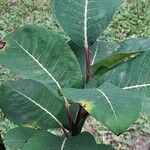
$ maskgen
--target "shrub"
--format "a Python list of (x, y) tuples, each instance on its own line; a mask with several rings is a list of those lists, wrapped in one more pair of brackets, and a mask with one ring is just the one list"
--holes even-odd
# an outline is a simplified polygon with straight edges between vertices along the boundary
[[(119, 135), (128, 129), (128, 128), (138, 117), (144, 103), (149, 100), (150, 76), (149, 66), (150, 64), (150, 40), (137, 38), (126, 40), (118, 44), (97, 40), (99, 36), (107, 27), (111, 21), (114, 14), (123, 1), (119, 0), (97, 0), (93, 1), (89, 0), (85, 0), (81, 1), (77, 0), (56, 0), (53, 2), (54, 12), (59, 23), (64, 30), (69, 36), (71, 40), (67, 42), (58, 34), (44, 27), (33, 25), (27, 25), (8, 35), (0, 41), (0, 64), (11, 70), (19, 75), (21, 79), (3, 84), (0, 88), (0, 106), (6, 117), (20, 126), (20, 127), (10, 130), (5, 137), (4, 143), (9, 146), (25, 150), (48, 150), (50, 149), (55, 150), (59, 149), (63, 150), (80, 149), (93, 150), (100, 149), (105, 150), (114, 149), (109, 146), (96, 143), (92, 135), (86, 132), (81, 132), (86, 118), (90, 115), (105, 125), (111, 131), (115, 134)], [(49, 130), (61, 128), (63, 134), (57, 135), (52, 134)]]

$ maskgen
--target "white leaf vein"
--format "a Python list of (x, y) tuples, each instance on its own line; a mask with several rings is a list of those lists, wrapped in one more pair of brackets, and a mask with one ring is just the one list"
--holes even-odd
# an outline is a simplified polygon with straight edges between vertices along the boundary
[(45, 108), (32, 99), (21, 92), (13, 88), (9, 86), (9, 88), (11, 88), (11, 89), (24, 97), (34, 104), (41, 109), (47, 114), (51, 116), (62, 128), (62, 123), (60, 122), (59, 121), (54, 115)]
[(85, 39), (84, 43), (86, 45), (84, 45), (86, 49), (88, 46), (88, 37), (87, 33), (88, 35), (87, 30), (87, 26), (88, 12), (88, 0), (85, 1), (85, 6), (84, 19), (84, 41)]
[(108, 97), (102, 90), (98, 89), (96, 90), (99, 91), (105, 98), (109, 104), (112, 111), (114, 115), (115, 121), (117, 125), (119, 128), (118, 124), (119, 125), (117, 116), (114, 108), (113, 107), (111, 102)]
[(150, 87), (150, 84), (149, 83), (147, 84), (136, 85), (124, 87), (123, 89), (127, 90), (128, 89), (135, 89), (147, 87)]
[(56, 84), (59, 89), (61, 89), (61, 87), (59, 83), (58, 82), (54, 77), (42, 64), (32, 55), (20, 44), (15, 40), (16, 39), (11, 38), (20, 48), (34, 60), (44, 71), (45, 73), (46, 71), (46, 75), (47, 73), (50, 78), (51, 76), (51, 78)]
[(65, 144), (67, 139), (66, 137), (63, 141), (61, 148), (61, 150), (64, 150)]

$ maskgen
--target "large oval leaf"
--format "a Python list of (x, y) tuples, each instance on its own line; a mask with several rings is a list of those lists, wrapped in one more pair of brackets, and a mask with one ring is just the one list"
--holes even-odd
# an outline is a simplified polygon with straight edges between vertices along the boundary
[(95, 140), (94, 139), (91, 134), (87, 133), (88, 132), (84, 132), (79, 135), (74, 137), (65, 138), (65, 139), (61, 137), (55, 136), (49, 133), (45, 133), (37, 135), (30, 139), (28, 141), (24, 146), (23, 150), (51, 150), (49, 149), (56, 150), (115, 150), (109, 146), (108, 146), (101, 144), (96, 144)]
[(96, 89), (67, 89), (62, 89), (62, 91), (63, 95), (73, 101), (81, 104), (85, 109), (87, 111), (94, 117), (99, 121), (103, 123), (109, 129), (114, 133), (118, 135), (124, 132), (138, 117), (139, 113), (141, 109), (141, 102), (135, 93), (127, 92), (120, 88), (110, 84), (106, 83)]
[(62, 87), (71, 87), (81, 82), (81, 73), (79, 65), (77, 60), (74, 54), (66, 43), (64, 39), (57, 34), (45, 28), (41, 27), (28, 25), (19, 29), (15, 32), (7, 36), (2, 40), (6, 42), (5, 46), (0, 52), (0, 64), (4, 65), (7, 68), (15, 72), (24, 78), (31, 79), (38, 81), (42, 83), (46, 86), (52, 90), (56, 91), (56, 89), (60, 89)]
[(55, 8), (54, 8), (56, 16), (60, 24), (74, 42), (78, 45), (82, 47), (89, 45), (94, 43), (97, 38), (106, 28), (110, 22), (113, 16), (117, 9), (120, 5), (122, 1), (123, 0), (93, 0), (55, 0), (54, 3)]
[(61, 113), (66, 110), (65, 109), (63, 100), (58, 99), (55, 95), (54, 95), (44, 86), (36, 81), (28, 80), (20, 80), (2, 86), (0, 90), (0, 101), (2, 109), (2, 110), (6, 116), (7, 117), (14, 122), (19, 124), (22, 125), (34, 128), (39, 128), (46, 129), (60, 127), (62, 123), (62, 122), (66, 122), (67, 125), (67, 118), (63, 117)]

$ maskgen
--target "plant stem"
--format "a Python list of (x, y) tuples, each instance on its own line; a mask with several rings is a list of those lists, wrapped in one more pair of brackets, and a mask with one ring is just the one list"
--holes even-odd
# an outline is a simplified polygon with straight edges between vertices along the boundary
[(79, 104), (79, 108), (76, 118), (74, 125), (75, 123), (75, 127), (77, 127), (80, 121), (80, 117), (83, 107), (80, 105)]
[(5, 47), (6, 43), (2, 41), (0, 41), (0, 49), (3, 49)]
[(80, 116), (80, 120), (84, 119), (82, 118), (87, 118), (89, 114), (88, 112), (83, 112)]
[(85, 50), (86, 64), (86, 83), (89, 81), (90, 77), (90, 62), (89, 49), (87, 45), (85, 48)]
[(65, 105), (68, 118), (68, 121), (71, 129), (73, 129), (73, 120), (71, 108), (71, 106), (67, 101), (66, 105)]
[(64, 98), (66, 110), (69, 124), (72, 131), (74, 128), (74, 124), (72, 115), (71, 106), (68, 101), (66, 97), (62, 97)]
[(67, 134), (66, 130), (62, 124), (61, 128), (64, 133), (65, 137), (68, 137), (68, 132)]
[(76, 118), (73, 125), (74, 125), (72, 131), (72, 136), (74, 136), (78, 135), (81, 131), (82, 127), (80, 129), (79, 125), (83, 118), (84, 120), (85, 121), (88, 115), (88, 114), (80, 104), (79, 107), (76, 117)]
[(80, 121), (80, 116), (82, 111), (82, 107), (83, 106), (79, 105), (79, 108), (75, 119), (73, 123), (72, 134), (72, 136), (76, 136), (78, 128), (78, 125)]
[(4, 145), (1, 135), (0, 136), (0, 150), (6, 150), (5, 146)]

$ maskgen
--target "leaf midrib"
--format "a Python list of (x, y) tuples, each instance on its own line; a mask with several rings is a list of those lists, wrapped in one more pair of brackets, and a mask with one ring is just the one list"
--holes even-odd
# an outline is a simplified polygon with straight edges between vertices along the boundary
[(61, 148), (60, 150), (64, 150), (65, 145), (67, 138), (65, 138), (62, 143)]
[(97, 91), (101, 93), (104, 97), (108, 103), (109, 104), (114, 116), (117, 127), (119, 128), (119, 124), (117, 116), (114, 108), (113, 107), (111, 102), (108, 97), (101, 89), (97, 89)]
[(139, 84), (125, 87), (123, 87), (124, 90), (135, 89), (141, 88), (150, 87), (150, 83), (146, 83), (148, 84)]
[(60, 90), (61, 88), (61, 87), (59, 83), (55, 78), (43, 65), (32, 55), (20, 44), (15, 40), (16, 39), (11, 38), (20, 48), (34, 60), (42, 69), (42, 71), (43, 69), (45, 73), (46, 71), (46, 75), (47, 73), (50, 78), (51, 76), (51, 78), (55, 83)]
[(51, 116), (61, 127), (62, 125), (62, 123), (50, 112), (45, 108), (36, 102), (32, 99), (21, 92), (12, 87), (8, 85), (5, 85), (10, 88), (11, 88), (11, 89), (24, 97), (34, 104), (42, 110), (47, 114)]
[(85, 6), (84, 19), (84, 43), (86, 45), (84, 45), (86, 49), (88, 46), (88, 38), (87, 27), (88, 13), (88, 0), (85, 1)]

